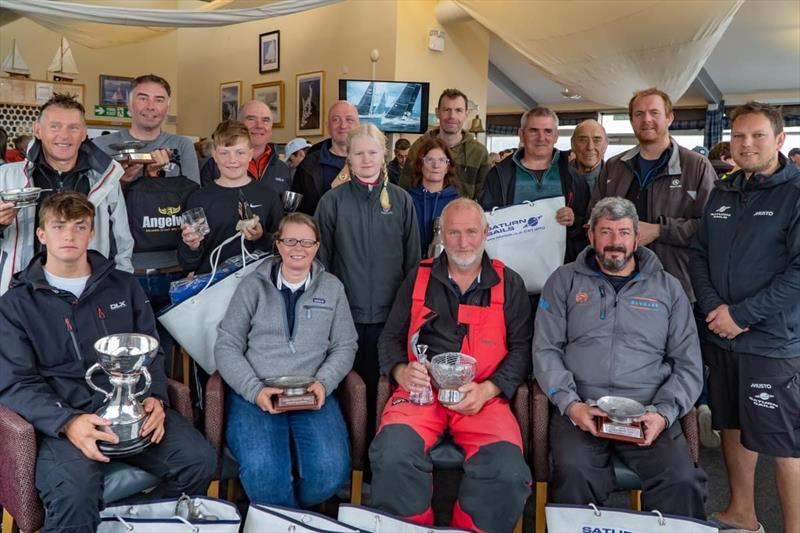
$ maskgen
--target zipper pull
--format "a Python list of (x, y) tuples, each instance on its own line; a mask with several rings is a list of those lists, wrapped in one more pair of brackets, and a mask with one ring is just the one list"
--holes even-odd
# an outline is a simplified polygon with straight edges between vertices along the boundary
[(65, 317), (65, 322), (67, 331), (69, 335), (78, 360), (82, 361), (83, 359), (82, 355), (75, 336), (74, 331), (73, 325), (69, 319)]
[(602, 304), (600, 318), (601, 320), (605, 320), (606, 316), (606, 300), (605, 289), (602, 285), (601, 287), (600, 285), (599, 290), (601, 297), (601, 306)]
[(290, 340), (289, 342), (289, 346), (290, 350), (293, 354), (297, 352), (296, 351), (293, 340)]
[(100, 306), (96, 307), (96, 312), (102, 329), (105, 336), (109, 336), (108, 330), (106, 326), (105, 321), (106, 316), (104, 312)]

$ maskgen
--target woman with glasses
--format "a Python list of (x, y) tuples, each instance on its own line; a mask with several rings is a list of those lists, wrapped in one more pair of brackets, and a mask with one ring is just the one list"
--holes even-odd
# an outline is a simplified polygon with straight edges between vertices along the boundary
[[(305, 214), (295, 213), (283, 217), (274, 238), (278, 254), (268, 259), (241, 282), (218, 329), (215, 356), (218, 370), (229, 387), (226, 394), (226, 442), (240, 465), (240, 479), (250, 500), (296, 508), (306, 508), (327, 500), (347, 481), (350, 469), (347, 428), (334, 391), (352, 367), (356, 349), (356, 333), (344, 289), (340, 281), (315, 260), (320, 244), (320, 233), (315, 221)], [(267, 386), (271, 379), (282, 376), (308, 376), (314, 380), (305, 390), (316, 397), (316, 405), (306, 410), (280, 412), (275, 398), (282, 390)]]
[(444, 141), (438, 138), (431, 138), (424, 141), (419, 150), (417, 159), (413, 163), (412, 187), (408, 190), (414, 203), (419, 226), (422, 257), (426, 257), (433, 235), (435, 220), (439, 218), (444, 207), (451, 201), (458, 197), (458, 185), (451, 152)]
[(344, 284), (359, 339), (354, 367), (367, 386), (368, 436), (374, 435), (375, 409), (379, 371), (377, 342), (395, 297), (396, 291), (409, 272), (416, 268), (420, 258), (419, 234), (413, 203), (405, 190), (389, 182), (385, 164), (386, 142), (383, 133), (373, 124), (365, 124), (350, 131), (347, 136), (349, 179), (336, 185), (323, 195), (317, 207), (315, 216), (320, 226), (321, 238), (320, 259)]

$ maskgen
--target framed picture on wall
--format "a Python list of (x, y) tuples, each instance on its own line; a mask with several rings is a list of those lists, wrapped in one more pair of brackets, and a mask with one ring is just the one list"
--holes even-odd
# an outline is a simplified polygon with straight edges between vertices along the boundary
[(124, 77), (104, 75), (99, 75), (100, 83), (100, 105), (109, 105), (126, 106), (131, 88), (133, 78), (129, 77)]
[(257, 84), (253, 84), (251, 99), (263, 102), (270, 108), (272, 113), (273, 127), (280, 128), (284, 126), (283, 119), (284, 114), (285, 90), (283, 81), (272, 82)]
[(296, 135), (301, 136), (318, 136), (323, 135), (323, 119), (325, 76), (324, 70), (299, 74), (296, 77)]
[(230, 82), (225, 82), (220, 84), (220, 121), (232, 119), (236, 119), (239, 105), (241, 100), (241, 93), (242, 81), (234, 81)]
[(275, 72), (279, 71), (280, 65), (280, 34), (279, 29), (271, 32), (263, 33), (259, 35), (259, 73)]

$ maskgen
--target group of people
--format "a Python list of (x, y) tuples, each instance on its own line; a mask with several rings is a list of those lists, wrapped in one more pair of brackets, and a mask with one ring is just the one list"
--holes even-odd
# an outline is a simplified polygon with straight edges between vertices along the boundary
[[(373, 506), (421, 523), (432, 524), (432, 450), (447, 433), (464, 452), (464, 474), (450, 524), (475, 531), (511, 531), (532, 489), (520, 431), (508, 403), (531, 374), (551, 401), (551, 502), (604, 504), (614, 485), (611, 455), (617, 455), (642, 478), (644, 508), (705, 520), (706, 474), (692, 460), (679, 421), (697, 403), (707, 374), (714, 429), (720, 430), (731, 491), (730, 506), (711, 517), (723, 529), (760, 531), (754, 505), (754, 471), (759, 452), (774, 457), (786, 531), (800, 530), (800, 307), (800, 171), (780, 153), (785, 136), (779, 110), (752, 102), (732, 112), (729, 156), (735, 165), (719, 178), (708, 159), (671, 139), (672, 103), (656, 88), (635, 92), (628, 109), (638, 146), (604, 162), (608, 139), (600, 123), (587, 119), (575, 128), (569, 152), (557, 150), (558, 116), (541, 106), (521, 115), (519, 149), (492, 167), (485, 147), (464, 129), (468, 98), (459, 89), (444, 90), (436, 105), (439, 126), (411, 143), (396, 143), (393, 161), (387, 161), (387, 139), (373, 124), (362, 124), (353, 105), (339, 100), (327, 112), (329, 138), (310, 147), (301, 139), (291, 149), (304, 152), (293, 173), (276, 155), (269, 107), (257, 101), (243, 104), (236, 119), (220, 123), (212, 135), (212, 158), (200, 167), (189, 140), (160, 131), (169, 106), (170, 84), (156, 75), (136, 78), (130, 91), (131, 129), (87, 141), (82, 105), (59, 94), (42, 107), (26, 161), (0, 167), (0, 188), (47, 187), (35, 209), (0, 201), (0, 328), (10, 341), (0, 344), (0, 401), (28, 420), (41, 435), (36, 482), (47, 512), (45, 530), (96, 528), (104, 457), (95, 441), (115, 441), (94, 413), (104, 399), (83, 384), (83, 372), (96, 360), (91, 346), (101, 335), (137, 331), (158, 337), (154, 312), (169, 301), (165, 286), (188, 271), (208, 273), (212, 250), (219, 249), (219, 260), (255, 250), (276, 251), (240, 284), (220, 325), (214, 355), (226, 389), (226, 442), (239, 463), (241, 481), (250, 500), (305, 508), (329, 499), (348, 479), (348, 435), (335, 391), (352, 368), (366, 383)], [(484, 251), (489, 229), (484, 211), (559, 196), (566, 198), (554, 221), (566, 228), (565, 263), (551, 275), (540, 294), (528, 294), (521, 276)], [(150, 364), (154, 384), (144, 406), (150, 416), (143, 430), (154, 442), (144, 453), (124, 460), (164, 478), (166, 496), (203, 493), (215, 469), (215, 457), (204, 437), (168, 407), (163, 349)], [(428, 345), (430, 355), (460, 351), (478, 360), (474, 380), (460, 388), (465, 399), (454, 405), (414, 403), (410, 395), (433, 384), (429, 366), (418, 361), (415, 345)], [(601, 412), (593, 401), (610, 394), (643, 403), (644, 443), (639, 445), (600, 438), (595, 421)], [(314, 409), (279, 412), (270, 379), (283, 375), (313, 376)], [(154, 162), (146, 164), (113, 161), (116, 144), (133, 140)], [(376, 428), (378, 377), (387, 376), (394, 388)], [(202, 206), (210, 233), (171, 218)], [(279, 195), (288, 190), (302, 195), (298, 213), (284, 215)], [(444, 252), (428, 253), (436, 226)]]

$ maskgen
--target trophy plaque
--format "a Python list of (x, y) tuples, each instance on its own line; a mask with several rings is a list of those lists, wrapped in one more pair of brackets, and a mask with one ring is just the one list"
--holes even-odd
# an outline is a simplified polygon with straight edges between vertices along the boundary
[(144, 151), (145, 143), (137, 141), (126, 141), (128, 142), (117, 143), (109, 145), (109, 148), (115, 151), (111, 158), (120, 163), (147, 164), (153, 163), (154, 159), (149, 151)]
[(635, 419), (645, 414), (646, 410), (642, 404), (634, 400), (628, 398), (612, 396), (606, 396), (599, 399), (594, 405), (604, 412), (607, 416), (596, 417), (598, 436), (604, 438), (638, 444), (645, 441), (643, 422), (636, 422)]
[(439, 389), (438, 396), (439, 402), (444, 405), (454, 405), (463, 400), (464, 394), (457, 389), (462, 386), (472, 381), (475, 375), (477, 361), (472, 356), (456, 352), (448, 352), (434, 356), (431, 360), (431, 373)]
[(274, 406), (277, 412), (313, 409), (318, 406), (316, 395), (307, 391), (307, 387), (316, 381), (314, 377), (296, 376), (280, 376), (282, 377), (269, 378), (264, 380), (265, 385), (269, 387), (281, 389), (282, 393), (275, 395)]
[[(147, 417), (142, 404), (138, 399), (146, 394), (151, 384), (151, 377), (145, 365), (155, 356), (159, 346), (157, 339), (147, 335), (130, 333), (109, 335), (96, 341), (94, 347), (99, 360), (86, 371), (85, 379), (89, 387), (105, 396), (104, 405), (95, 413), (111, 422), (104, 430), (116, 434), (119, 439), (119, 443), (98, 442), (98, 449), (108, 457), (125, 457), (134, 455), (140, 452), (150, 444), (150, 436), (141, 437), (140, 433)], [(97, 386), (92, 380), (92, 375), (100, 369), (107, 374), (113, 390), (107, 391)], [(134, 392), (142, 375), (145, 380), (144, 388), (138, 392)]]

